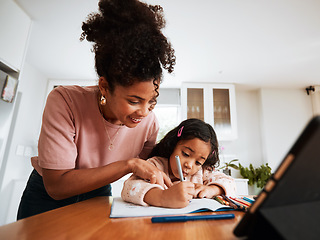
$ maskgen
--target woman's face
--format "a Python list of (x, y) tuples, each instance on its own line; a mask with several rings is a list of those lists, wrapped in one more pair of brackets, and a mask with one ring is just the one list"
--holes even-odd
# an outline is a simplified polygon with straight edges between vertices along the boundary
[(154, 107), (156, 103), (156, 98), (157, 94), (155, 90), (155, 86), (152, 80), (144, 82), (135, 82), (132, 86), (126, 87), (116, 85), (113, 92), (109, 91), (108, 87), (104, 88), (105, 91), (103, 91), (100, 86), (101, 93), (105, 96), (106, 100), (106, 105), (102, 106), (103, 115), (108, 121), (114, 124), (123, 124), (130, 128), (136, 127), (140, 123), (143, 118), (147, 116)]
[(179, 179), (179, 175), (175, 159), (175, 156), (178, 155), (180, 159), (181, 167), (183, 174), (184, 178), (188, 176), (191, 176), (198, 172), (203, 164), (204, 164), (210, 153), (211, 149), (210, 143), (202, 141), (198, 137), (190, 140), (180, 140), (177, 144), (172, 154), (171, 154), (169, 162), (172, 173), (175, 177)]

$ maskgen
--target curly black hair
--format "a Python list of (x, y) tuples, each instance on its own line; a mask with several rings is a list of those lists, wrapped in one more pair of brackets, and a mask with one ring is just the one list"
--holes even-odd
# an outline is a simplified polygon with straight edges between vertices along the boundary
[(218, 149), (218, 141), (214, 130), (211, 125), (199, 119), (192, 118), (183, 121), (176, 127), (167, 133), (163, 139), (155, 146), (149, 156), (150, 157), (156, 156), (163, 157), (169, 159), (175, 148), (178, 142), (182, 140), (190, 140), (196, 138), (198, 138), (205, 142), (210, 143), (211, 149), (211, 153), (206, 160), (203, 167), (208, 167), (213, 168), (218, 167), (220, 163)]
[(134, 0), (99, 0), (99, 12), (89, 14), (86, 20), (82, 25), (81, 41), (85, 39), (90, 42), (94, 42), (93, 51), (95, 54), (95, 66), (97, 74), (106, 78), (112, 92), (115, 85), (128, 86), (132, 85), (135, 81), (148, 81), (152, 80), (155, 85), (157, 90), (162, 80), (162, 68), (166, 69), (169, 73), (173, 73), (175, 62), (175, 54), (171, 44), (160, 30), (165, 26), (165, 21), (162, 7), (158, 5), (150, 5)]

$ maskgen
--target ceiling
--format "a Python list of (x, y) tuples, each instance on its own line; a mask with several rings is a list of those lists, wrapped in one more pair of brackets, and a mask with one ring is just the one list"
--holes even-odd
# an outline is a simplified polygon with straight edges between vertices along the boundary
[[(301, 88), (311, 85), (320, 85), (320, 0), (312, 0), (201, 0), (197, 1), (185, 0), (146, 0), (145, 2), (153, 4), (160, 4), (164, 9), (167, 25), (164, 32), (171, 42), (176, 51), (177, 62), (174, 75), (165, 74), (163, 85), (170, 87), (180, 86), (181, 82), (189, 82), (196, 81), (201, 82), (234, 83), (240, 86)], [(93, 57), (90, 44), (84, 41), (80, 43), (81, 24), (89, 13), (97, 10), (97, 0), (15, 0), (33, 20), (32, 30), (26, 58), (27, 62), (35, 67), (49, 79), (86, 80), (96, 79)]]

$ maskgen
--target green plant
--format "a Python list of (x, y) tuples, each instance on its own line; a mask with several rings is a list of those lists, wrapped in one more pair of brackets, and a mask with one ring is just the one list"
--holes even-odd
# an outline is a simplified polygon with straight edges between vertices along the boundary
[(240, 168), (235, 164), (233, 163), (239, 160), (238, 159), (234, 159), (228, 162), (224, 163), (225, 164), (218, 169), (229, 169), (229, 167), (233, 168), (237, 170)]
[(223, 166), (218, 169), (223, 169), (223, 173), (227, 175), (230, 175), (231, 177), (231, 170), (230, 168), (238, 169), (238, 166), (235, 164), (233, 163), (239, 160), (238, 159), (234, 159), (230, 161), (225, 163), (224, 164)]
[(256, 186), (259, 188), (263, 188), (271, 175), (271, 169), (267, 162), (265, 165), (263, 164), (259, 167), (258, 168), (254, 168), (252, 164), (249, 165), (249, 169), (248, 167), (243, 167), (239, 162), (239, 167), (240, 173), (243, 177), (249, 179), (248, 184), (250, 185), (254, 185), (256, 182)]

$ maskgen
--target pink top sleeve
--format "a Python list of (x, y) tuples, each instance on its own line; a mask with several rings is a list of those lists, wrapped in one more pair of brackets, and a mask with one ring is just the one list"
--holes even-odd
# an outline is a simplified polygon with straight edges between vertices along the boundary
[(227, 196), (236, 196), (236, 187), (234, 179), (232, 177), (228, 176), (225, 174), (215, 170), (211, 171), (205, 169), (203, 172), (203, 184), (207, 185), (211, 185), (213, 184), (218, 186), (222, 188)]
[[(132, 175), (129, 179), (124, 182), (124, 185), (122, 191), (121, 196), (124, 201), (131, 202), (139, 205), (148, 206), (148, 204), (144, 201), (144, 197), (145, 195), (150, 189), (155, 188), (159, 188), (163, 190), (165, 189), (161, 186), (157, 184), (152, 184), (134, 175)], [(163, 163), (155, 158), (151, 158), (147, 160), (147, 161), (166, 173), (168, 173), (168, 171), (163, 164)]]

